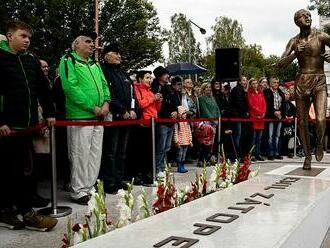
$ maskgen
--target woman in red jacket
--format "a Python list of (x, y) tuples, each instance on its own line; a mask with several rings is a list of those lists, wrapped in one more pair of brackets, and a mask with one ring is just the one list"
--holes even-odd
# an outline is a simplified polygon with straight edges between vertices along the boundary
[(254, 131), (253, 140), (252, 145), (255, 145), (255, 160), (263, 161), (264, 160), (260, 155), (260, 149), (261, 139), (264, 127), (264, 121), (261, 120), (265, 117), (266, 109), (266, 104), (262, 90), (258, 88), (258, 82), (256, 79), (252, 78), (249, 81), (249, 85), (250, 87), (248, 91), (248, 95), (249, 114), (251, 119), (255, 119), (256, 120), (252, 122)]
[(150, 71), (139, 71), (136, 76), (137, 82), (134, 83), (134, 89), (135, 93), (138, 103), (138, 105), (142, 112), (142, 114), (141, 118), (144, 119), (151, 119), (152, 117), (157, 118), (157, 114), (161, 107), (162, 97), (163, 96), (159, 93), (154, 94), (151, 90), (151, 87), (150, 87), (152, 80)]

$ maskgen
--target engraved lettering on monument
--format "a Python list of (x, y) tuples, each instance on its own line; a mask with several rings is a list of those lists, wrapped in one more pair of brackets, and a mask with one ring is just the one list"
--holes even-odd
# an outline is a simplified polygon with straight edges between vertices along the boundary
[(257, 193), (251, 195), (250, 197), (254, 198), (254, 197), (258, 196), (268, 199), (272, 198), (274, 195), (275, 194), (271, 194), (267, 195), (257, 192)]
[(246, 205), (257, 204), (261, 204), (262, 202), (254, 200), (249, 198), (245, 198), (244, 200), (246, 201), (243, 202), (239, 202), (235, 204), (237, 205)]
[[(206, 220), (208, 221), (222, 223), (228, 223), (226, 224), (230, 223), (239, 218), (239, 216), (238, 215), (228, 214), (220, 213), (216, 213), (218, 214), (212, 215), (212, 216), (207, 218)], [(229, 217), (226, 219), (220, 219), (217, 217)]]
[(246, 208), (238, 207), (234, 207), (232, 206), (227, 208), (231, 210), (236, 210), (241, 211), (241, 213), (245, 214), (249, 212), (250, 211), (256, 207), (252, 206)]
[(188, 248), (192, 246), (198, 242), (200, 241), (198, 239), (194, 239), (181, 237), (175, 236), (172, 236), (152, 246), (155, 247), (161, 247), (172, 241), (176, 241), (171, 245), (174, 246), (178, 246), (184, 243), (186, 243), (182, 246), (178, 247), (179, 248)]
[(201, 235), (206, 236), (211, 234), (219, 230), (220, 228), (221, 230), (221, 226), (210, 225), (206, 224), (198, 223), (196, 223), (192, 226), (200, 227), (193, 232), (193, 233), (197, 235)]

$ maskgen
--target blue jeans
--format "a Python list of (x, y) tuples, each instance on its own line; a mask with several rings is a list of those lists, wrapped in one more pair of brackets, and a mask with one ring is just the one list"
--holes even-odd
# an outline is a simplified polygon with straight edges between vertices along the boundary
[(255, 145), (254, 152), (255, 157), (260, 157), (260, 152), (261, 140), (263, 132), (263, 130), (254, 130), (252, 145), (252, 146)]
[(178, 147), (176, 155), (176, 161), (177, 163), (184, 162), (186, 157), (186, 154), (188, 149), (188, 145), (186, 145)]
[(171, 146), (172, 139), (173, 133), (173, 126), (168, 126), (160, 124), (156, 126), (156, 172), (164, 171), (165, 167), (165, 163), (166, 153), (170, 150)]
[(278, 156), (279, 154), (279, 141), (282, 123), (280, 122), (270, 122), (268, 128), (269, 132), (268, 137), (268, 156)]

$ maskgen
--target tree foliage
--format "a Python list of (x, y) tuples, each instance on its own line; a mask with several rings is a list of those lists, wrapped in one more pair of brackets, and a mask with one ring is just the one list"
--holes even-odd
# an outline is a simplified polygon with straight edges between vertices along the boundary
[[(34, 34), (30, 48), (40, 57), (48, 61), (54, 68), (66, 49), (71, 47), (71, 43), (81, 31), (87, 29), (94, 30), (94, 1), (88, 0), (22, 0), (8, 1), (0, 0), (1, 7), (0, 14), (1, 21), (0, 26), (1, 34), (5, 29), (5, 20), (12, 19), (19, 19), (31, 25), (34, 30)], [(137, 68), (146, 66), (158, 60), (161, 56), (161, 44), (159, 20), (152, 4), (146, 0), (106, 0), (101, 2), (101, 20), (100, 24), (101, 36), (101, 42), (117, 40), (121, 43), (126, 67), (129, 68)]]
[(228, 48), (235, 47), (240, 48), (244, 47), (245, 41), (245, 40), (242, 35), (243, 29), (242, 25), (236, 20), (233, 20), (227, 17), (222, 16), (217, 18), (216, 17), (215, 23), (216, 22), (214, 26), (212, 26), (213, 33), (208, 39), (209, 44), (211, 49), (214, 50), (217, 48)]
[(161, 29), (159, 23), (159, 19), (152, 3), (146, 0), (105, 0), (101, 13), (100, 29), (102, 34), (101, 38), (106, 43), (116, 42), (120, 43), (124, 59), (123, 62), (124, 66), (128, 69), (137, 69), (145, 67), (161, 59), (162, 55), (162, 44)]
[[(93, 15), (93, 2), (86, 0), (50, 0), (46, 1), (40, 0), (21, 0), (17, 1), (6, 1), (2, 4), (4, 12), (2, 13), (1, 20), (16, 19), (26, 22), (31, 25), (34, 31), (30, 49), (40, 57), (47, 60), (52, 66), (56, 65), (66, 49), (70, 47), (71, 43), (80, 31), (88, 27), (92, 30), (93, 28), (93, 18), (89, 18)], [(5, 22), (2, 20), (0, 29), (3, 34), (5, 28)]]
[(169, 63), (189, 62), (189, 47), (190, 45), (191, 62), (197, 62), (200, 60), (201, 52), (199, 43), (196, 43), (192, 26), (187, 18), (184, 14), (180, 13), (175, 13), (171, 18), (171, 30), (165, 30), (164, 35), (169, 46)]
[(262, 50), (261, 46), (254, 44), (253, 45), (249, 45), (244, 47), (241, 51), (242, 63), (242, 74), (250, 78), (251, 77), (259, 77), (264, 76), (264, 65), (265, 59), (263, 53), (262, 55)]
[(329, 16), (330, 14), (330, 4), (329, 0), (310, 0), (310, 5), (308, 7), (309, 10), (317, 10), (319, 15), (324, 16)]

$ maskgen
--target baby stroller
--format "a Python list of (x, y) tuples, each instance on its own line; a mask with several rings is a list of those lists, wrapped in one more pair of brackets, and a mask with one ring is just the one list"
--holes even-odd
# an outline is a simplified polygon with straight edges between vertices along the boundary
[[(282, 147), (282, 154), (291, 158), (294, 156), (294, 140), (295, 136), (294, 131), (294, 122), (289, 122), (291, 123), (284, 123), (282, 129), (282, 143), (281, 141)], [(300, 141), (298, 135), (297, 136), (297, 142), (296, 155), (299, 157), (304, 157), (304, 152)]]

